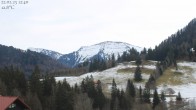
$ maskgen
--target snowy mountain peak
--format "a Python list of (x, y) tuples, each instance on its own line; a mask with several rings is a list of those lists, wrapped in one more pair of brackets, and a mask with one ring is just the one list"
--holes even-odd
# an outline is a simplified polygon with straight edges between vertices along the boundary
[(89, 58), (94, 56), (95, 55), (99, 53), (105, 53), (106, 55), (110, 55), (115, 54), (116, 57), (119, 53), (120, 55), (125, 51), (132, 49), (130, 48), (135, 48), (136, 50), (140, 52), (142, 49), (142, 48), (135, 46), (132, 45), (127, 43), (119, 42), (105, 41), (107, 42), (101, 42), (101, 43), (90, 46), (86, 46), (81, 48), (77, 51), (81, 57), (89, 57)]
[(142, 48), (137, 46), (132, 45), (127, 43), (122, 42), (118, 42), (106, 41), (107, 42), (102, 42), (94, 45), (88, 46), (84, 46), (82, 47), (78, 50), (69, 54), (63, 55), (59, 60), (63, 63), (72, 67), (91, 59), (95, 57), (101, 57), (103, 59), (107, 59), (113, 55), (114, 53), (116, 60), (118, 55), (122, 55), (124, 53), (122, 52), (128, 51), (133, 48), (137, 50), (139, 52), (141, 52)]
[(73, 53), (66, 54), (64, 55), (57, 52), (45, 49), (37, 48), (28, 48), (29, 50), (44, 54), (49, 56), (55, 59), (68, 66), (73, 67), (88, 60), (90, 60), (94, 58), (98, 58), (107, 59), (111, 58), (111, 57), (113, 53), (116, 59), (118, 58), (118, 55), (122, 55), (124, 53), (122, 52), (128, 51), (133, 48), (137, 50), (139, 52), (141, 52), (142, 48), (137, 46), (132, 45), (127, 43), (121, 42), (105, 41), (107, 42), (103, 42), (89, 46), (83, 46), (76, 51), (72, 52)]
[(53, 51), (45, 49), (37, 48), (31, 48), (33, 47), (27, 49), (33, 51), (47, 55), (53, 58), (54, 59), (59, 59), (63, 54)]

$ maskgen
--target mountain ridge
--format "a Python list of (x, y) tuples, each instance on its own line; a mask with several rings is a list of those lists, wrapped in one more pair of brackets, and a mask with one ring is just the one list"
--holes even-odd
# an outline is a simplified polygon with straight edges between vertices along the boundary
[(26, 50), (29, 50), (34, 51), (39, 53), (44, 54), (53, 58), (54, 59), (59, 59), (63, 54), (60, 53), (52, 50), (45, 49), (39, 48), (35, 48), (31, 47)]
[(16, 48), (12, 47), (14, 46), (9, 46), (1, 45), (0, 43), (0, 68), (3, 68), (7, 66), (13, 66), (21, 69), (25, 74), (25, 75), (29, 76), (32, 72), (35, 66), (38, 65), (40, 68), (41, 72), (52, 72), (59, 69), (63, 69), (67, 67), (66, 66), (57, 61), (46, 55), (36, 52), (28, 50), (23, 50)]
[(93, 45), (87, 46), (81, 46), (78, 50), (65, 54), (61, 54), (57, 52), (50, 50), (38, 48), (28, 48), (32, 51), (33, 51), (47, 55), (51, 57), (56, 60), (57, 60), (62, 63), (69, 66), (70, 67), (74, 67), (88, 60), (91, 60), (95, 58), (108, 59), (114, 54), (114, 55), (117, 60), (118, 55), (122, 55), (124, 53), (122, 52), (127, 52), (131, 49), (133, 48), (140, 52), (144, 48), (138, 47), (140, 46), (135, 46), (128, 43), (116, 41), (105, 41)]

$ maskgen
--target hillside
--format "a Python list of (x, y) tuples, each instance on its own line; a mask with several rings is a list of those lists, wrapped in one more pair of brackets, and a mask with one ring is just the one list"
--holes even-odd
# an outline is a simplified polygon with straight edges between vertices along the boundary
[(33, 51), (46, 55), (49, 56), (54, 59), (56, 60), (60, 58), (63, 54), (53, 51), (45, 49), (37, 48), (31, 48), (33, 47), (27, 49)]
[[(196, 87), (196, 63), (194, 62), (188, 62), (180, 61), (182, 62), (178, 62), (178, 64), (179, 70), (177, 71), (176, 72), (175, 67), (168, 68), (163, 74), (160, 78), (157, 79), (156, 84), (158, 88), (160, 94), (162, 90), (169, 88), (171, 88), (175, 91), (174, 95), (177, 95), (179, 91), (180, 92), (183, 98), (195, 98), (195, 94), (196, 90), (191, 89)], [(135, 62), (130, 62), (126, 63), (121, 63), (116, 66), (116, 67), (100, 72), (95, 72), (87, 73), (83, 75), (79, 76), (56, 77), (56, 81), (61, 81), (65, 78), (68, 83), (73, 86), (76, 83), (80, 84), (83, 79), (88, 76), (90, 77), (92, 75), (94, 78), (94, 80), (100, 80), (104, 86), (103, 85), (103, 89), (106, 94), (111, 92), (111, 85), (113, 78), (115, 79), (117, 86), (120, 90), (122, 89), (126, 90), (127, 80), (129, 79), (133, 80), (134, 76), (135, 69), (136, 67)], [(142, 82), (136, 83), (137, 82), (133, 82), (138, 89), (140, 85), (143, 89), (145, 86), (145, 84), (149, 78), (150, 74), (155, 70), (156, 66), (156, 61), (147, 61), (143, 64), (143, 68), (141, 67), (142, 74), (142, 78), (143, 78)], [(170, 101), (170, 98), (166, 99)], [(175, 96), (172, 98), (175, 99)]]
[(3, 67), (12, 65), (19, 68), (23, 70), (26, 75), (30, 75), (33, 70), (36, 64), (37, 65), (40, 67), (40, 68), (42, 72), (52, 72), (58, 69), (65, 68), (65, 66), (48, 56), (35, 52), (29, 50), (25, 51), (20, 49), (17, 49), (13, 47), (11, 47), (0, 45), (0, 67)]
[[(151, 49), (148, 50), (147, 60), (148, 59), (159, 61), (162, 61), (166, 59), (166, 58), (172, 60), (183, 60), (196, 61), (195, 53), (194, 53), (196, 49), (196, 18), (194, 19), (188, 23), (188, 25), (181, 29), (180, 29), (175, 33), (168, 37), (169, 38), (163, 41), (157, 46), (153, 50)], [(171, 62), (172, 64), (172, 61)]]

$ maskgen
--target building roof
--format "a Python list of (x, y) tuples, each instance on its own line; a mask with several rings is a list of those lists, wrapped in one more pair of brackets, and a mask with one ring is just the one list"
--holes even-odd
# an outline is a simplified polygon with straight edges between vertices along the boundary
[(0, 96), (0, 110), (6, 110), (13, 102), (18, 101), (28, 109), (30, 110), (31, 109), (27, 106), (29, 105), (27, 105), (17, 97), (10, 97), (4, 96)]

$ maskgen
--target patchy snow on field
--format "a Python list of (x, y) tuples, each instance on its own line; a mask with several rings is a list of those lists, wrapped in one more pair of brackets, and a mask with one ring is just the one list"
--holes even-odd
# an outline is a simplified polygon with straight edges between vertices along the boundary
[[(183, 84), (179, 85), (171, 86), (173, 85), (167, 85), (167, 88), (171, 88), (176, 92), (172, 95), (178, 95), (178, 91), (179, 93), (180, 91), (182, 98), (196, 98), (196, 82), (195, 84), (196, 80), (196, 62), (190, 62), (182, 61), (184, 62), (180, 62), (177, 64), (179, 68), (178, 70), (172, 69), (172, 71), (178, 72), (182, 73), (182, 77), (179, 77), (181, 78), (177, 80), (182, 80), (183, 82)], [(158, 87), (159, 91), (159, 92), (163, 89), (163, 85), (162, 85)]]
[[(91, 74), (95, 80), (99, 80), (105, 85), (105, 89), (104, 90), (109, 92), (110, 91), (113, 78), (114, 78), (118, 88), (121, 89), (125, 89), (127, 84), (127, 80), (130, 79), (132, 80), (134, 77), (134, 73), (120, 73), (116, 72), (120, 69), (133, 68), (137, 67), (131, 62), (127, 62), (129, 63), (122, 63), (117, 66), (113, 68), (108, 69), (104, 71), (98, 72), (93, 72), (84, 74), (80, 76), (72, 76), (60, 77), (56, 77), (56, 81), (62, 81), (65, 79), (72, 87), (76, 83), (80, 85), (80, 84), (84, 78), (86, 78), (88, 75), (90, 78)], [(171, 88), (176, 92), (172, 95), (177, 95), (179, 91), (180, 92), (182, 97), (185, 98), (192, 98), (196, 97), (196, 83), (194, 83), (194, 81), (196, 82), (196, 62), (187, 62), (183, 61), (185, 62), (180, 62), (178, 63), (179, 69), (176, 71), (175, 69), (171, 70), (174, 71), (179, 72), (183, 74), (180, 78), (179, 80), (183, 79), (182, 80), (184, 83), (180, 85), (174, 85), (176, 86), (168, 85), (166, 86), (169, 88)], [(149, 74), (142, 73), (142, 79), (143, 77), (144, 81), (139, 83), (134, 83), (135, 86), (139, 88), (140, 85), (143, 89), (145, 85), (145, 82), (149, 79)], [(156, 68), (155, 65), (151, 64), (146, 64), (148, 65), (143, 65), (144, 68), (152, 69), (153, 70)], [(161, 90), (163, 89), (163, 85), (157, 86), (159, 94), (161, 94)], [(188, 69), (186, 68), (187, 66), (188, 68)]]
[(155, 70), (156, 68), (156, 66), (154, 65), (144, 65), (144, 68)]
[(196, 62), (189, 62), (183, 61), (185, 62), (181, 62), (177, 64), (180, 66), (188, 67), (192, 69), (192, 75), (196, 80)]
[[(134, 74), (133, 72), (127, 73), (118, 73), (117, 71), (120, 69), (132, 68), (136, 68), (136, 64), (135, 66), (132, 62), (127, 62), (129, 63), (121, 63), (117, 66), (113, 68), (108, 69), (100, 72), (92, 72), (84, 74), (80, 76), (73, 76), (59, 77), (55, 77), (56, 81), (63, 81), (64, 79), (72, 86), (74, 86), (76, 83), (80, 85), (83, 79), (87, 77), (88, 76), (90, 77), (92, 75), (95, 81), (96, 80), (100, 80), (106, 87), (106, 89), (104, 90), (108, 91), (110, 90), (113, 78), (114, 79), (115, 79), (116, 84), (119, 89), (125, 89), (127, 84), (127, 80), (129, 79), (133, 80), (134, 76)], [(142, 73), (142, 77), (144, 81), (139, 83), (134, 83), (137, 87), (141, 86), (144, 87), (145, 83), (148, 79), (149, 78), (149, 74)], [(155, 67), (154, 65), (153, 65), (144, 65), (144, 68), (153, 69), (154, 71)]]

